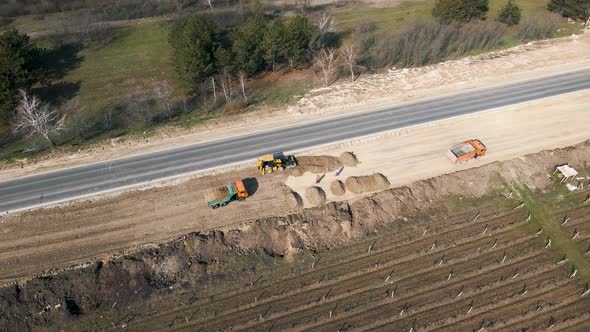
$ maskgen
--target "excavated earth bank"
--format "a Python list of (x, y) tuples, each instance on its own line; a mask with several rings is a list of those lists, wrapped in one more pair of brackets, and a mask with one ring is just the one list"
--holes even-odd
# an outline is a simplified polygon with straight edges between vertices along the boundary
[(257, 253), (273, 256), (288, 256), (300, 249), (321, 251), (336, 247), (373, 231), (382, 225), (393, 221), (399, 225), (410, 223), (413, 216), (432, 213), (436, 207), (442, 215), (448, 211), (440, 211), (441, 204), (436, 203), (449, 196), (478, 197), (504, 188), (504, 183), (524, 183), (534, 190), (543, 190), (551, 182), (548, 176), (555, 165), (567, 163), (575, 167), (585, 168), (590, 157), (590, 140), (577, 146), (540, 153), (417, 182), (412, 185), (385, 190), (351, 202), (334, 202), (320, 207), (305, 209), (288, 215), (258, 220), (236, 228), (215, 230), (204, 233), (192, 233), (176, 241), (132, 254), (43, 277), (39, 277), (22, 284), (16, 284), (0, 289), (0, 327), (13, 331), (46, 328), (67, 322), (74, 322), (78, 317), (128, 305), (137, 304), (160, 294), (168, 294), (175, 289), (200, 289), (230, 276), (208, 272), (208, 265), (230, 255)]

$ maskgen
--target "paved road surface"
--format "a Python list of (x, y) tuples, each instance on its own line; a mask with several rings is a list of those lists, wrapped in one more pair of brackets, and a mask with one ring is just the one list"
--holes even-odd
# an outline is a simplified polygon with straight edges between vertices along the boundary
[(540, 79), (512, 84), (496, 88), (470, 91), (465, 93), (412, 103), (386, 109), (368, 112), (265, 132), (192, 145), (149, 154), (14, 179), (0, 183), (0, 212), (11, 211), (74, 198), (147, 182), (190, 172), (212, 168), (242, 161), (254, 159), (263, 154), (279, 151), (291, 151), (396, 129), (414, 125), (477, 112), (590, 88), (590, 69)]

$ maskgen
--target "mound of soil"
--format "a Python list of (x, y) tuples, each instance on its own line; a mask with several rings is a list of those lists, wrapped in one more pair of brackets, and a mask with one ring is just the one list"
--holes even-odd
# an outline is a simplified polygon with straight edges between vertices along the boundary
[(332, 194), (339, 196), (343, 195), (346, 191), (346, 188), (343, 182), (339, 180), (336, 180), (331, 183), (330, 188)]
[(323, 189), (319, 187), (313, 186), (306, 189), (306, 197), (310, 204), (314, 206), (318, 206), (323, 205), (326, 201), (326, 195)]
[(382, 190), (387, 189), (390, 185), (389, 181), (382, 173), (377, 173), (369, 176), (361, 176), (357, 177), (353, 176), (347, 178), (345, 182), (347, 189), (356, 194), (359, 194), (369, 192)]
[(339, 159), (340, 163), (345, 166), (351, 167), (355, 167), (358, 163), (358, 160), (356, 156), (351, 152), (344, 152), (340, 155)]
[(298, 166), (290, 170), (293, 174), (297, 176), (304, 174), (305, 172), (320, 173), (330, 172), (336, 170), (342, 166), (341, 162), (338, 157), (328, 156), (298, 156), (297, 158)]
[(303, 205), (302, 199), (300, 195), (296, 192), (292, 191), (285, 193), (285, 199), (286, 197), (287, 204), (290, 209), (294, 209), (301, 208)]

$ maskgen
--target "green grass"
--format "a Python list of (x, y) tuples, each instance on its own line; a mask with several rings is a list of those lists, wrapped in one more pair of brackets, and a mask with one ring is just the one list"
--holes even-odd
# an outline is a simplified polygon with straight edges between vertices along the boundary
[(86, 48), (78, 53), (83, 59), (79, 67), (73, 70), (65, 76), (64, 81), (69, 82), (82, 82), (78, 94), (81, 104), (87, 108), (87, 113), (93, 114), (110, 105), (127, 101), (136, 91), (142, 90), (146, 91), (152, 79), (161, 80), (169, 80), (173, 85), (175, 76), (171, 59), (171, 50), (168, 43), (168, 29), (156, 23), (145, 23), (127, 27), (117, 32), (114, 39), (106, 45)]
[(336, 10), (334, 14), (336, 18), (336, 27), (339, 32), (347, 34), (353, 31), (359, 22), (368, 21), (375, 24), (375, 33), (386, 33), (400, 28), (407, 22), (411, 22), (418, 19), (424, 19), (430, 17), (433, 4), (433, 0), (406, 1), (395, 7), (381, 8), (361, 4), (357, 4), (340, 8)]

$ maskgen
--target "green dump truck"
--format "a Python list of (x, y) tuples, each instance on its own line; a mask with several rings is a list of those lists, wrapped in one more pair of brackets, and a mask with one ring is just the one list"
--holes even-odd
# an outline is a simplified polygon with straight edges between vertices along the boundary
[(234, 182), (229, 182), (224, 186), (211, 191), (207, 197), (208, 202), (208, 206), (214, 209), (225, 206), (233, 200), (243, 200), (249, 196), (249, 194), (246, 189), (242, 181), (239, 180)]

